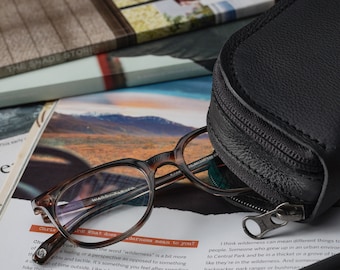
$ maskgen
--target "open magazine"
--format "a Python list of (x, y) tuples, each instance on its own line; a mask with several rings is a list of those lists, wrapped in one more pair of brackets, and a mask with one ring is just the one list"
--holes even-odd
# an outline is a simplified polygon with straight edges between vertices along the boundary
[(16, 191), (14, 196), (18, 198), (31, 199), (44, 191), (66, 179), (92, 167), (117, 159), (130, 157), (140, 159), (146, 159), (156, 154), (172, 149), (176, 144), (178, 139), (190, 131), (205, 125), (210, 98), (211, 84), (211, 76), (200, 77), (134, 87), (94, 94), (62, 99), (58, 101), (53, 114), (43, 133)]
[(40, 104), (7, 108), (0, 110), (0, 120), (1, 126), (0, 131), (0, 216), (1, 216), (12, 194), (34, 148), (38, 141), (51, 114), (54, 103), (44, 103)]
[(87, 249), (76, 247), (68, 241), (49, 262), (42, 266), (35, 264), (32, 260), (32, 254), (40, 245), (56, 231), (53, 226), (44, 224), (40, 217), (35, 217), (29, 202), (25, 200), (12, 199), (9, 205), (8, 210), (0, 223), (1, 250), (0, 257), (4, 269), (24, 269), (49, 270), (56, 269), (121, 270), (128, 269), (181, 270), (252, 269), (275, 270), (296, 270), (339, 252), (340, 248), (339, 226), (340, 218), (340, 212), (337, 207), (328, 212), (321, 224), (315, 226), (298, 223), (292, 223), (290, 228), (283, 228), (282, 233), (276, 237), (259, 240), (253, 240), (246, 236), (242, 230), (241, 221), (247, 213), (238, 213), (211, 215), (204, 215), (189, 211), (183, 211), (166, 208), (155, 208), (149, 220), (138, 233), (122, 242), (107, 247), (96, 249)]
[[(282, 229), (280, 233), (274, 237), (263, 240), (254, 240), (245, 235), (242, 228), (242, 218), (252, 213), (245, 213), (230, 205), (222, 198), (211, 195), (201, 190), (184, 180), (173, 184), (156, 192), (154, 206), (150, 217), (142, 228), (122, 242), (102, 248), (90, 249), (79, 248), (67, 241), (44, 266), (39, 266), (32, 261), (32, 256), (39, 245), (56, 232), (56, 228), (49, 223), (44, 223), (40, 216), (34, 216), (30, 201), (42, 192), (87, 169), (105, 162), (128, 157), (144, 160), (155, 154), (172, 149), (182, 135), (199, 127), (204, 126), (210, 98), (211, 76), (208, 76), (138, 87), (65, 99), (60, 100), (31, 158), (5, 213), (0, 223), (1, 249), (0, 258), (5, 269), (94, 269), (98, 270), (117, 269), (189, 270), (244, 269), (298, 269), (340, 251), (340, 238), (337, 224), (340, 220), (340, 209), (335, 207), (317, 226), (295, 223)], [(90, 239), (114, 235), (108, 228), (112, 225), (121, 224), (135, 217), (121, 212), (122, 219), (114, 218), (104, 224), (101, 230), (80, 228), (79, 234)], [(16, 254), (15, 258), (10, 254)]]

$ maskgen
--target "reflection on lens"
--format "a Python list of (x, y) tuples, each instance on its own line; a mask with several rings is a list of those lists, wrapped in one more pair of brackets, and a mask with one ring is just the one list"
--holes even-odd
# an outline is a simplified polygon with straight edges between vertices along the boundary
[(143, 172), (133, 167), (127, 166), (115, 166), (82, 178), (75, 184), (64, 191), (58, 199), (55, 210), (58, 222), (64, 227), (71, 236), (75, 240), (87, 243), (95, 243), (114, 238), (125, 232), (138, 223), (145, 213), (149, 198), (150, 192), (148, 182)]
[[(193, 168), (189, 166), (194, 162), (199, 161), (213, 153), (213, 148), (209, 139), (207, 131), (206, 132), (196, 137), (188, 143), (184, 149), (183, 154), (185, 163), (191, 168)], [(210, 164), (202, 161), (203, 166), (198, 166), (198, 168), (192, 169), (193, 174), (201, 181), (206, 183), (210, 185), (211, 184), (209, 178), (208, 171)]]

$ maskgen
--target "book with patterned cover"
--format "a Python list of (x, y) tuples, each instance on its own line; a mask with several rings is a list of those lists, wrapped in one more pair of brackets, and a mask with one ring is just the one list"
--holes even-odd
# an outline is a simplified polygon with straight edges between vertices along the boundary
[(266, 10), (274, 4), (274, 0), (182, 0), (135, 1), (119, 0), (66, 0), (62, 1), (44, 0), (3, 0), (0, 4), (0, 78), (85, 57), (178, 34), (260, 13)]

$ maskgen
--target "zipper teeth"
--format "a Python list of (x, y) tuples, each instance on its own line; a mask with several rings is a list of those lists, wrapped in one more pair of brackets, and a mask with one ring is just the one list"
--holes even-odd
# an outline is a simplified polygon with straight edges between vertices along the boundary
[[(243, 126), (242, 129), (244, 131), (248, 134), (254, 135), (259, 138), (265, 140), (266, 140), (271, 144), (275, 146), (279, 149), (285, 152), (290, 153), (291, 149), (288, 148), (278, 142), (278, 141), (274, 140), (268, 136), (267, 136), (258, 128), (250, 122), (244, 117), (236, 110), (233, 108), (228, 107), (228, 106), (223, 103), (219, 105), (224, 108), (222, 109), (229, 111), (228, 117), (229, 117), (232, 122), (240, 128), (241, 128), (241, 124)], [(220, 91), (221, 90), (217, 89), (218, 93), (218, 95), (221, 95)]]
[(280, 158), (289, 164), (296, 166), (302, 167), (311, 165), (308, 160), (304, 159), (292, 150), (265, 134), (262, 130), (253, 125), (248, 121), (242, 115), (238, 114), (236, 115), (232, 114), (228, 115), (229, 119), (240, 128), (247, 134), (253, 138), (265, 147), (267, 147), (272, 150), (275, 151), (279, 158)]
[[(315, 169), (314, 163), (309, 160), (302, 157), (297, 153), (293, 150), (278, 141), (267, 135), (260, 129), (249, 121), (242, 115), (233, 107), (227, 105), (223, 102), (221, 104), (219, 99), (215, 98), (215, 99), (222, 109), (229, 112), (228, 117), (236, 126), (249, 135), (268, 146), (274, 150), (276, 150), (277, 154), (285, 161), (290, 164), (297, 165), (308, 166), (308, 171), (312, 165)], [(217, 90), (217, 95), (220, 96), (222, 95), (222, 89), (219, 87), (215, 87), (215, 90)], [(227, 100), (230, 101), (230, 99)]]
[(228, 197), (228, 199), (230, 199), (235, 202), (247, 208), (254, 210), (258, 212), (265, 213), (269, 211), (268, 209), (265, 209), (261, 207), (254, 205), (248, 202), (246, 202), (236, 197), (232, 196), (233, 197)]

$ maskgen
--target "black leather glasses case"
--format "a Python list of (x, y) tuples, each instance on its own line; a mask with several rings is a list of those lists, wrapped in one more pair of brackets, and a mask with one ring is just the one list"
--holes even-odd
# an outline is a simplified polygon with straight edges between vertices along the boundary
[(333, 205), (340, 197), (340, 26), (340, 0), (281, 0), (267, 12), (232, 36), (226, 43), (222, 49), (214, 70), (212, 96), (207, 121), (209, 135), (218, 155), (231, 171), (244, 183), (254, 189), (262, 197), (251, 194), (240, 199), (250, 206), (254, 204), (269, 209), (286, 202), (304, 207), (304, 215), (295, 220), (310, 221)]

